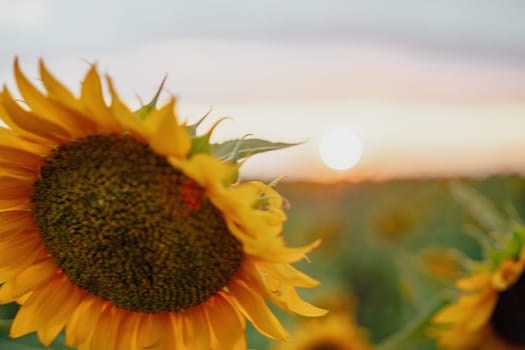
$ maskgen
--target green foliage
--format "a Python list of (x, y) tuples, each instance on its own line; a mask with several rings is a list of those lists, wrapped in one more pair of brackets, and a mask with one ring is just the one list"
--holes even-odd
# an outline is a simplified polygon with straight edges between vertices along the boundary
[(503, 232), (507, 230), (508, 224), (505, 218), (498, 210), (491, 201), (482, 194), (474, 189), (460, 182), (452, 182), (450, 186), (453, 197), (480, 223), (485, 230), (489, 231)]
[(18, 309), (18, 305), (15, 303), (9, 303), (11, 304), (0, 305), (0, 320), (9, 320), (13, 319)]
[(19, 338), (13, 339), (9, 337), (9, 330), (11, 321), (7, 320), (0, 320), (0, 349), (17, 350), (37, 350), (41, 349), (56, 350), (71, 350), (71, 348), (67, 347), (64, 343), (63, 335), (60, 335), (55, 341), (55, 342), (48, 347), (45, 347), (40, 343), (36, 334), (32, 334)]
[[(380, 183), (337, 184), (329, 185), (302, 183), (282, 183), (277, 188), (292, 204), (284, 233), (291, 245), (299, 245), (321, 236), (323, 244), (309, 256), (312, 263), (301, 262), (297, 267), (321, 281), (321, 287), (310, 292), (307, 299), (314, 303), (331, 289), (344, 291), (355, 298), (357, 322), (369, 331), (371, 338), (380, 350), (436, 350), (436, 344), (429, 336), (429, 321), (434, 313), (456, 295), (452, 280), (432, 274), (419, 260), (422, 253), (439, 249), (443, 256), (456, 262), (458, 274), (471, 268), (482, 258), (482, 247), (478, 239), (466, 234), (466, 228), (478, 227), (479, 234), (489, 241), (499, 227), (509, 231), (509, 221), (501, 212), (501, 208), (514, 207), (517, 218), (525, 215), (525, 179), (517, 177), (495, 177), (482, 180), (466, 180), (461, 183), (452, 183), (447, 180), (402, 180)], [(511, 226), (523, 237), (523, 226)], [(483, 216), (483, 225), (477, 219)]]

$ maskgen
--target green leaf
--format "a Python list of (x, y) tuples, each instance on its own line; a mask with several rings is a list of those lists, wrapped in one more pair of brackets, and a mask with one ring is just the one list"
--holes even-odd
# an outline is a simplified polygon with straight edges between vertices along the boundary
[(9, 329), (12, 321), (0, 320), (0, 349), (17, 350), (39, 350), (43, 349), (54, 350), (72, 350), (64, 344), (64, 339), (63, 334), (59, 335), (55, 341), (48, 347), (44, 347), (40, 342), (36, 334), (34, 333), (18, 338), (13, 339), (9, 337)]
[(215, 156), (220, 159), (235, 161), (242, 158), (252, 155), (281, 149), (301, 144), (302, 143), (293, 143), (273, 142), (261, 139), (233, 139), (235, 140), (230, 140), (220, 143), (214, 143), (210, 144), (211, 153)]
[(144, 105), (140, 108), (134, 112), (140, 119), (144, 119), (153, 109), (155, 109), (158, 99), (167, 79), (167, 75), (165, 75), (156, 93), (150, 102)]
[(487, 253), (488, 256), (493, 263), (493, 265), (496, 269), (504, 260), (506, 260), (511, 257), (514, 258), (518, 258), (522, 249), (524, 243), (524, 239), (523, 232), (517, 223), (516, 226), (512, 232), (512, 235), (507, 238), (509, 239), (501, 240), (495, 245), (488, 248)]
[(485, 230), (489, 231), (497, 231), (503, 233), (508, 227), (506, 220), (490, 200), (489, 200), (479, 192), (472, 188), (460, 182), (452, 182), (450, 186), (453, 197), (474, 217)]

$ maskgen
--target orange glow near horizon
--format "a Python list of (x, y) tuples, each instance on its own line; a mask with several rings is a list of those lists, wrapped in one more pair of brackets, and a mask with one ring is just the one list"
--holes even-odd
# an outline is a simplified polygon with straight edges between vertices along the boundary
[[(270, 154), (256, 155), (257, 160), (249, 160), (243, 168), (243, 174), (249, 178), (263, 177), (271, 179), (284, 174), (291, 180), (308, 180), (324, 182), (378, 180), (408, 177), (470, 176), (479, 177), (494, 174), (525, 173), (525, 161), (522, 151), (525, 147), (525, 104), (444, 104), (410, 103), (395, 101), (327, 101), (323, 102), (308, 102), (220, 105), (215, 107), (214, 115), (229, 111), (234, 120), (226, 127), (217, 129), (214, 140), (233, 137), (247, 131), (259, 137), (277, 141), (294, 142), (306, 140), (304, 144)], [(324, 134), (336, 125), (353, 130), (359, 135), (363, 144), (362, 158), (356, 166), (348, 170), (334, 170), (327, 168), (319, 153), (319, 145)], [(331, 123), (322, 123), (328, 119)]]

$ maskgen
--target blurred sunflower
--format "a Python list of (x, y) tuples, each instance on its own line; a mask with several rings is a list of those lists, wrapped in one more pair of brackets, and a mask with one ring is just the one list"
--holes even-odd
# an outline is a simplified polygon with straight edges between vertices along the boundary
[(152, 104), (134, 113), (119, 99), (111, 80), (107, 79), (112, 101), (108, 106), (103, 97), (101, 79), (94, 65), (82, 81), (80, 97), (76, 97), (49, 73), (41, 60), (39, 69), (45, 93), (34, 87), (23, 74), (15, 60), (14, 73), (24, 104), (17, 102), (5, 86), (0, 96), (0, 117), (10, 129), (0, 128), (0, 284), (0, 303), (16, 301), (22, 305), (12, 324), (10, 335), (15, 338), (36, 331), (42, 343), (48, 346), (65, 327), (65, 341), (68, 346), (91, 350), (134, 349), (246, 349), (244, 330), (246, 318), (263, 334), (271, 338), (287, 339), (287, 332), (266, 304), (266, 299), (285, 310), (307, 316), (321, 316), (326, 312), (302, 300), (296, 292), (295, 287), (312, 288), (319, 283), (288, 265), (303, 258), (318, 242), (299, 248), (288, 248), (280, 235), (285, 217), (282, 198), (274, 189), (260, 182), (237, 183), (238, 159), (222, 160), (210, 151), (209, 134), (196, 137), (193, 127), (179, 123), (174, 111), (175, 99), (158, 109)]
[(525, 344), (525, 285), (525, 274), (523, 274), (525, 266), (525, 229), (518, 225), (513, 231), (512, 238), (501, 242), (500, 248), (489, 253), (487, 261), (477, 265), (476, 271), (469, 275), (456, 281), (456, 286), (460, 294), (455, 302), (445, 307), (434, 316), (433, 321), (435, 326), (430, 332), (436, 336), (441, 346), (446, 349), (459, 350), (525, 350)]
[(416, 225), (412, 208), (402, 203), (397, 199), (396, 201), (379, 207), (374, 209), (370, 226), (370, 230), (381, 240), (388, 243), (399, 243), (414, 233)]
[(272, 350), (370, 350), (373, 348), (367, 340), (366, 334), (363, 330), (356, 327), (353, 321), (347, 313), (333, 313), (321, 318), (307, 321), (302, 323), (295, 332), (293, 338), (288, 342), (277, 343)]

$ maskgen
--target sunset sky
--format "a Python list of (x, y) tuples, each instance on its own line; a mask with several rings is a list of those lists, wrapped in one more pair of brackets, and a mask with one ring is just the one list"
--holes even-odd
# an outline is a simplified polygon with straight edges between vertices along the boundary
[[(13, 88), (12, 63), (14, 55), (19, 55), (24, 70), (36, 80), (36, 59), (43, 56), (53, 72), (76, 92), (88, 62), (97, 62), (101, 71), (114, 77), (121, 95), (132, 105), (138, 105), (138, 96), (146, 100), (153, 95), (164, 74), (168, 73), (165, 98), (171, 93), (179, 97), (180, 118), (195, 121), (213, 105), (213, 111), (207, 125), (226, 115), (234, 118), (219, 127), (215, 135), (216, 140), (249, 134), (277, 141), (307, 141), (303, 145), (250, 159), (244, 169), (246, 177), (276, 177), (287, 174), (289, 178), (326, 181), (373, 179), (406, 176), (479, 176), (494, 173), (525, 172), (525, 2), (509, 0), (489, 1), (446, 0), (438, 2), (371, 0), (282, 1), (268, 0), (260, 3), (241, 1), (111, 1), (70, 2), (63, 0), (0, 0), (0, 80)], [(363, 143), (362, 161), (352, 170), (337, 172), (325, 167), (319, 156), (319, 143), (323, 134), (336, 127), (351, 128)]]

